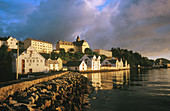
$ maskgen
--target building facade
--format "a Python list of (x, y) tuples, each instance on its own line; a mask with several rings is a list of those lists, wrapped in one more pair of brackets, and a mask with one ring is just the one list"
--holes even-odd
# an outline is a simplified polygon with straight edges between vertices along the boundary
[(18, 40), (12, 37), (3, 37), (5, 38), (1, 37), (0, 40), (0, 48), (3, 44), (4, 45), (8, 46), (8, 49), (17, 49), (18, 46), (17, 45)]
[(130, 67), (130, 66), (127, 62), (127, 60), (123, 60), (123, 62), (121, 58), (120, 60), (118, 59), (108, 59), (110, 60), (106, 59), (101, 63), (101, 66), (107, 66), (114, 67), (114, 69), (129, 69)]
[(26, 50), (29, 46), (33, 46), (38, 52), (43, 53), (51, 53), (53, 50), (52, 44), (51, 43), (38, 40), (30, 38), (27, 38), (24, 42), (24, 47)]
[(79, 35), (76, 40), (77, 41), (72, 42), (64, 41), (59, 40), (56, 45), (56, 51), (59, 51), (60, 49), (64, 49), (66, 53), (67, 52), (78, 52), (85, 53), (85, 49), (88, 48), (90, 48), (88, 44), (85, 40), (80, 40)]
[(57, 60), (53, 60), (50, 59), (46, 60), (46, 66), (48, 66), (50, 70), (57, 71), (59, 71), (59, 64)]
[(83, 61), (68, 61), (66, 65), (68, 68), (68, 70), (77, 71), (86, 71), (87, 70), (87, 66), (85, 62)]
[(94, 52), (96, 52), (100, 55), (105, 55), (107, 57), (112, 57), (112, 51), (110, 51), (102, 49), (94, 49)]
[(86, 54), (79, 60), (81, 61), (85, 61), (86, 65), (87, 63), (88, 70), (90, 67), (90, 70), (100, 70), (100, 65), (101, 67), (100, 61), (101, 57), (100, 56), (96, 57), (95, 55), (93, 56), (87, 56)]
[[(20, 74), (24, 74), (38, 72), (47, 72), (49, 71), (49, 67), (45, 65), (45, 58), (35, 50), (33, 46), (28, 47), (24, 52), (21, 52), (18, 58), (18, 73)], [(12, 65), (13, 63), (13, 69), (14, 67), (13, 71), (16, 72), (17, 70), (17, 56), (15, 52), (14, 57), (15, 55), (15, 60), (14, 58)]]

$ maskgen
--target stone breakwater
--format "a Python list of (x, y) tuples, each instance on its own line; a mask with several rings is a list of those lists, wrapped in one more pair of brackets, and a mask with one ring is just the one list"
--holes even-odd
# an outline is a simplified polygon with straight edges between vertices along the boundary
[(0, 106), (0, 110), (11, 111), (17, 111), (21, 110), (26, 111), (39, 111), (43, 110), (50, 111), (57, 111), (55, 110), (61, 111), (65, 111), (82, 110), (84, 102), (83, 103), (84, 95), (90, 93), (90, 87), (88, 84), (88, 79), (83, 76), (77, 73), (70, 73), (57, 78), (56, 78), (50, 81), (44, 82), (39, 83), (31, 86), (23, 91), (17, 91), (12, 95), (9, 96), (5, 101), (1, 102)]

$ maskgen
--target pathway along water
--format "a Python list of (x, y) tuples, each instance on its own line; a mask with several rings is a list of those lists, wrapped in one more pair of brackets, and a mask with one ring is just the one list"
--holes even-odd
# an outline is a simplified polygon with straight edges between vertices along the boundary
[(95, 90), (90, 95), (90, 106), (89, 111), (170, 111), (170, 69), (163, 69), (141, 70), (137, 70), (132, 69), (134, 70), (124, 71), (110, 72), (94, 73), (82, 74), (86, 77), (92, 82), (92, 86), (93, 86)]

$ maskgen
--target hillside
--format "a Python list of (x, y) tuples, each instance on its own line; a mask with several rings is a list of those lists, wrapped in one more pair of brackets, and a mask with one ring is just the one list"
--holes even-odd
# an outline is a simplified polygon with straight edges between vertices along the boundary
[(151, 60), (146, 57), (143, 56), (137, 52), (134, 52), (130, 50), (130, 51), (126, 49), (114, 48), (111, 49), (112, 53), (112, 56), (118, 58), (122, 58), (123, 60), (127, 60), (130, 65), (132, 66), (130, 67), (137, 67), (135, 66), (139, 65), (147, 67), (152, 66), (152, 65), (154, 61), (155, 60)]

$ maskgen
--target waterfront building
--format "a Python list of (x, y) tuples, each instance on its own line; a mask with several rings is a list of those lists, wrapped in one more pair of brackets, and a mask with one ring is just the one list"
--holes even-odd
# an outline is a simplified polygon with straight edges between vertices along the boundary
[(94, 52), (96, 52), (100, 55), (105, 55), (107, 57), (112, 57), (112, 51), (110, 51), (102, 49), (94, 49)]
[(170, 68), (170, 63), (168, 63), (166, 64), (167, 68)]
[(46, 66), (48, 66), (50, 70), (57, 71), (59, 71), (59, 64), (57, 60), (53, 60), (50, 59), (46, 60)]
[[(22, 51), (20, 49), (20, 55), (18, 57), (18, 73), (20, 74), (24, 74), (38, 72), (47, 72), (49, 71), (49, 67), (45, 65), (45, 59), (42, 55), (37, 52), (33, 46), (29, 46), (26, 50)], [(12, 63), (13, 67), (13, 72), (16, 72), (17, 70), (17, 55), (18, 54), (14, 53), (14, 57), (15, 57)]]
[(59, 70), (62, 70), (63, 66), (63, 62), (61, 58), (59, 56), (56, 60), (59, 64), (58, 63), (59, 67)]
[(30, 38), (27, 38), (24, 42), (24, 49), (26, 49), (30, 46), (32, 46), (40, 53), (51, 53), (53, 50), (52, 44), (48, 42), (43, 41)]
[(105, 59), (101, 64), (101, 66), (107, 66), (114, 67), (116, 69), (129, 69), (130, 67), (130, 66), (127, 62), (127, 60), (123, 60), (123, 62), (121, 58), (120, 60), (118, 59)]
[(89, 56), (85, 54), (80, 60), (81, 61), (85, 61), (86, 65), (87, 63), (88, 70), (100, 70), (100, 65), (101, 67), (100, 61), (101, 57), (100, 56), (96, 57), (95, 55), (93, 56)]
[(17, 49), (17, 44), (18, 40), (12, 37), (0, 37), (0, 48), (3, 44), (4, 45), (8, 46), (8, 49)]
[(66, 65), (68, 68), (68, 70), (77, 71), (86, 71), (87, 70), (87, 66), (85, 62), (83, 61), (68, 61), (66, 64)]
[(118, 67), (119, 65), (119, 60), (117, 59), (110, 59), (112, 60), (105, 59), (101, 64), (101, 66), (105, 66)]
[(59, 40), (56, 45), (56, 52), (60, 50), (60, 49), (64, 49), (66, 53), (67, 52), (71, 52), (75, 53), (76, 52), (85, 53), (85, 49), (88, 48), (90, 48), (88, 44), (85, 40), (80, 40), (79, 35), (76, 40), (77, 41), (72, 42), (64, 41)]

